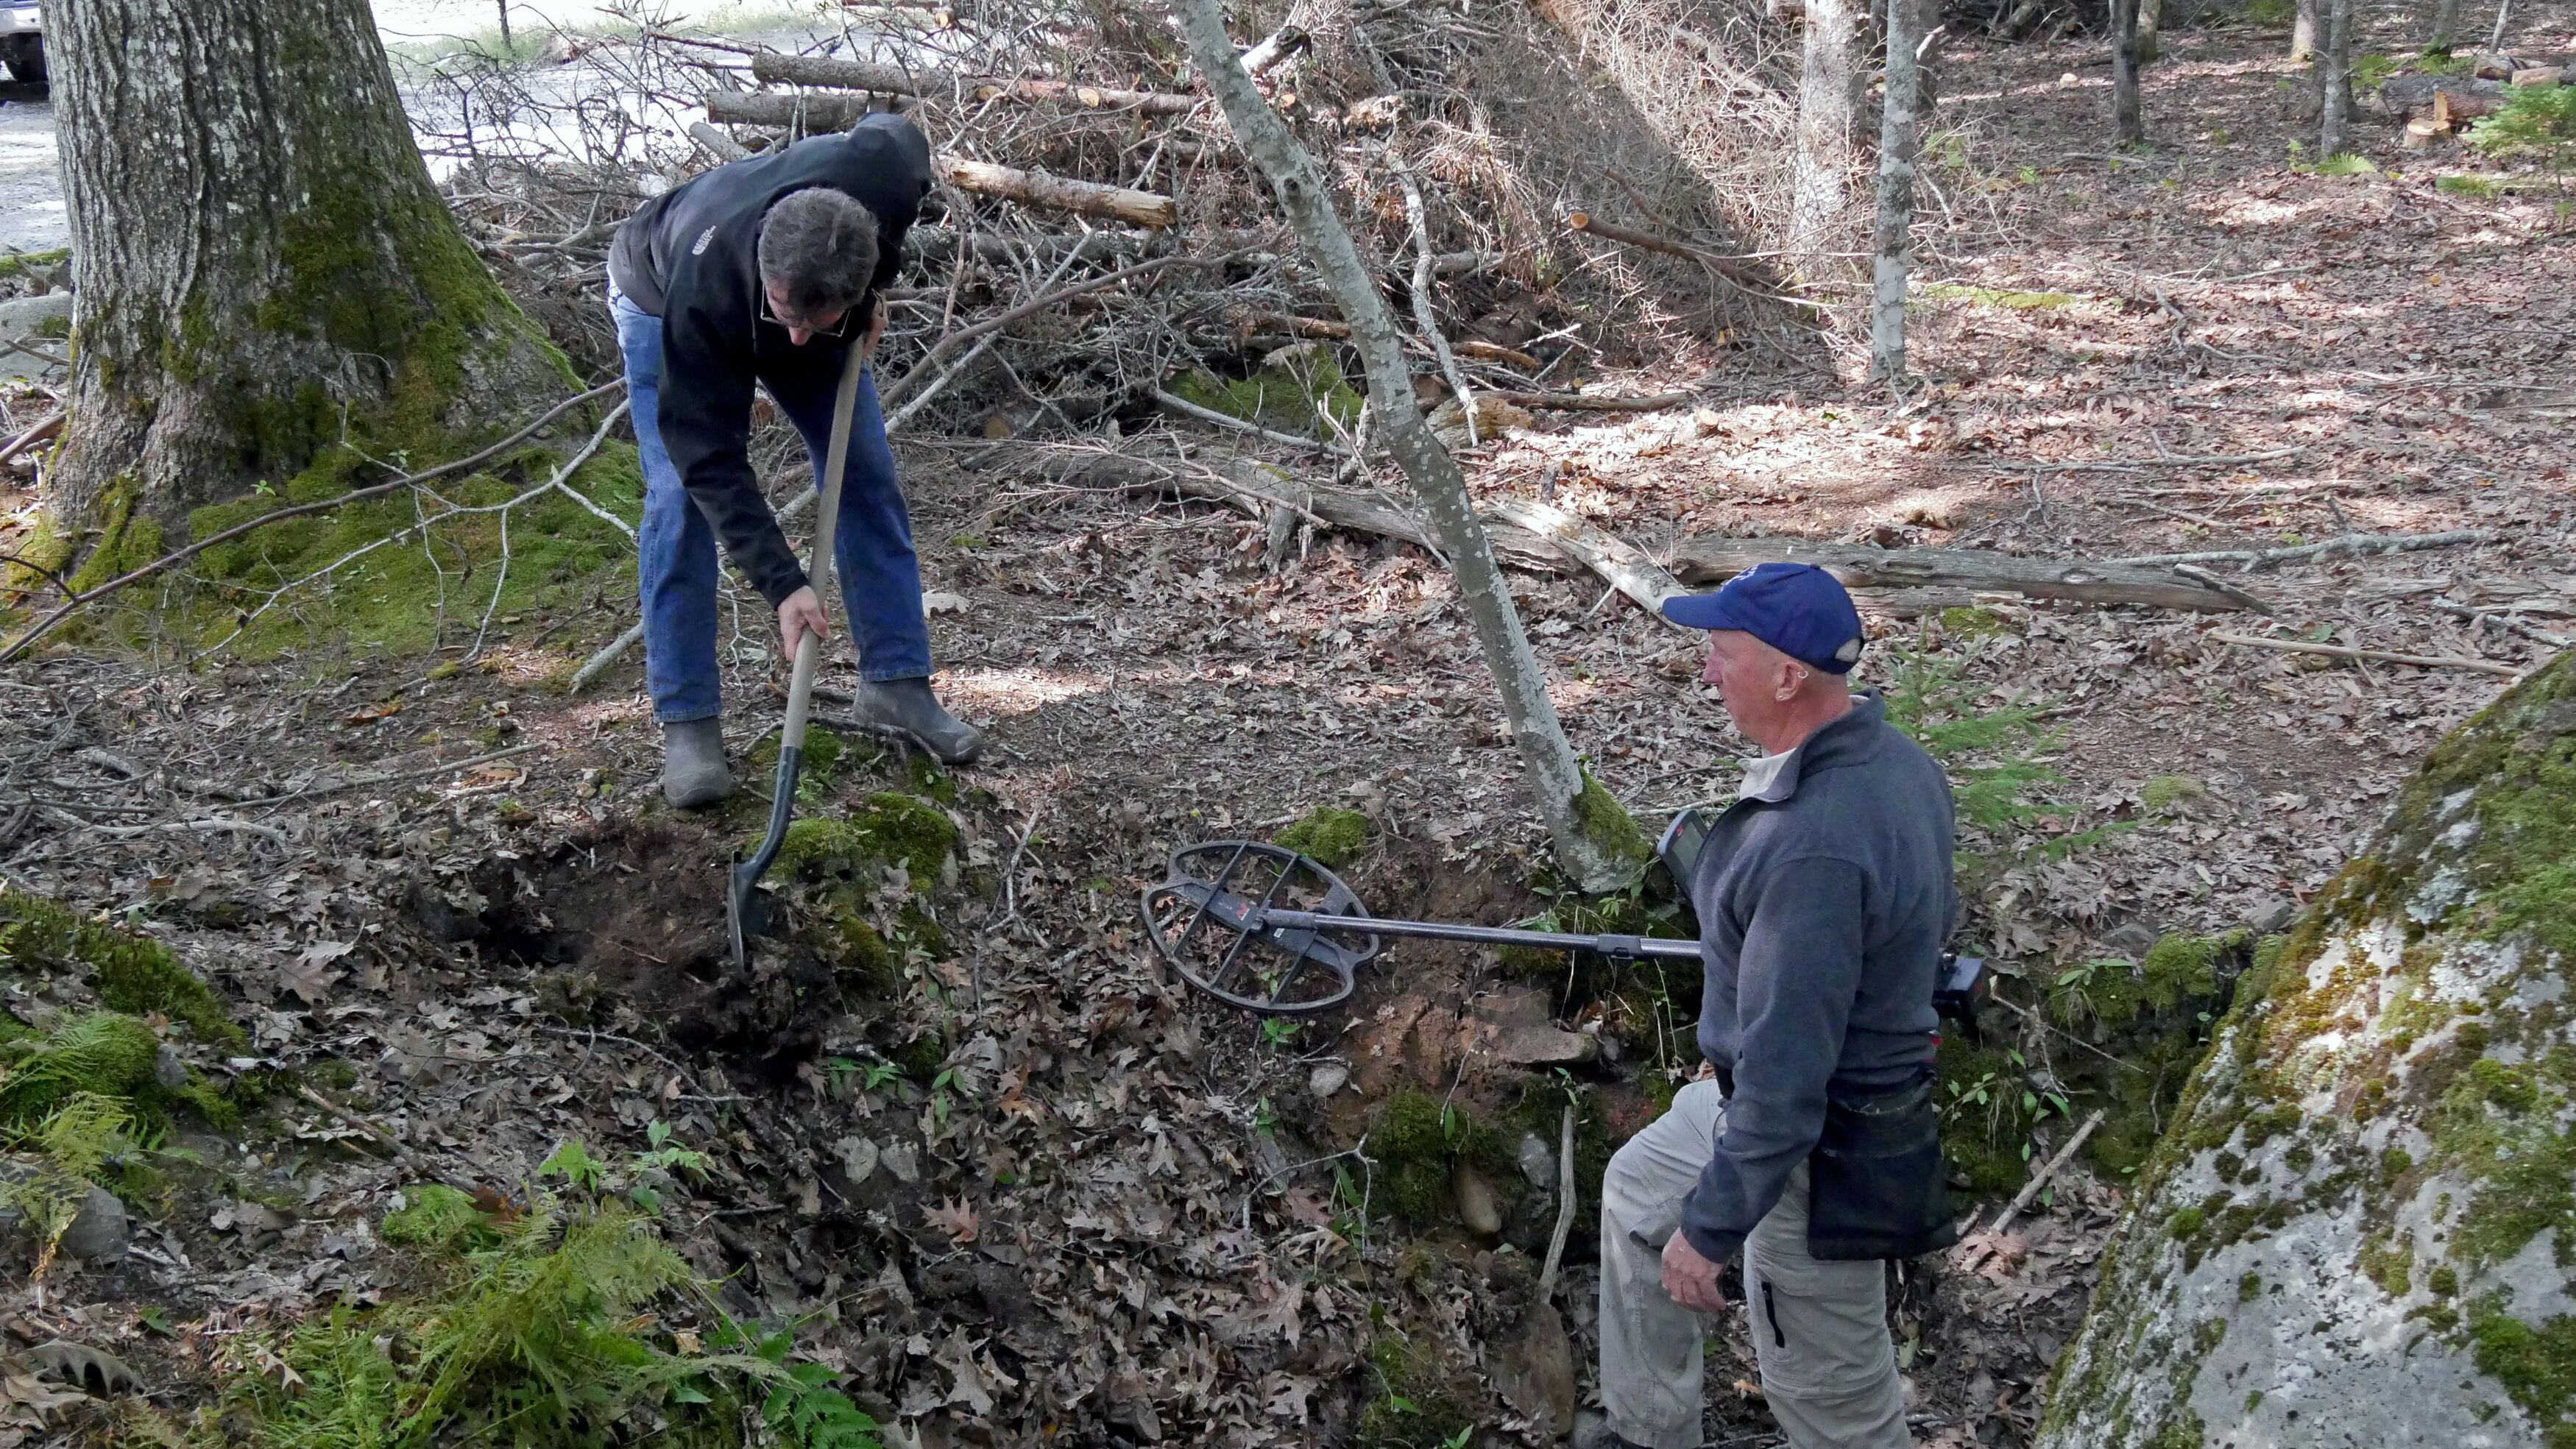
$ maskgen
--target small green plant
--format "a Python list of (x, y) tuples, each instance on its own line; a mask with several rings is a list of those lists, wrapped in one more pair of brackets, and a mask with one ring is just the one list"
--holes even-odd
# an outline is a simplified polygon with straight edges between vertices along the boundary
[(1273, 1016), (1264, 1018), (1261, 1023), (1260, 1034), (1264, 1043), (1272, 1048), (1286, 1049), (1294, 1044), (1300, 1032), (1302, 1024), (1294, 1019)]
[(1982, 651), (1982, 641), (1952, 658), (1898, 645), (1890, 650), (1895, 669), (1884, 690), (1888, 721), (1912, 736), (1941, 766), (1950, 783), (1958, 826), (1990, 847), (1962, 870), (1979, 873), (2028, 859), (2054, 859), (2098, 842), (2116, 826), (2062, 834), (2051, 829), (2074, 813), (2061, 796), (2071, 783), (2053, 761), (2063, 736), (2040, 718), (2045, 703), (2017, 695), (1988, 706), (1984, 687), (1968, 678), (1968, 671)]
[(2497, 111), (2476, 121), (2469, 134), (2470, 145), (2491, 155), (2533, 154), (2545, 159), (2553, 173), (2561, 173), (2576, 156), (2576, 87), (2562, 86), (2514, 88)]
[(2482, 176), (2456, 174), (2439, 176), (2435, 181), (2436, 191), (2445, 194), (2483, 197), (2495, 195), (2496, 188), (2492, 181)]
[(2351, 83), (2356, 90), (2376, 90), (2399, 69), (2399, 63), (2384, 54), (2366, 54), (2353, 60), (2350, 77)]
[(2358, 176), (2379, 174), (2376, 165), (2366, 157), (2344, 151), (2328, 157), (2318, 163), (2315, 169), (2316, 174), (2330, 176)]
[(558, 1177), (573, 1187), (585, 1192), (597, 1192), (607, 1184), (608, 1165), (591, 1154), (582, 1140), (576, 1137), (566, 1139), (538, 1166), (539, 1177)]

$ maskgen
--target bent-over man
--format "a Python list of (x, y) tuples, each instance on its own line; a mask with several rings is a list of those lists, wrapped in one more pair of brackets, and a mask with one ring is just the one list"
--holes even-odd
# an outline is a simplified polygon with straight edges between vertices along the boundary
[[(920, 129), (897, 115), (870, 115), (855, 128), (707, 171), (650, 202), (620, 227), (609, 261), (609, 284), (647, 492), (638, 551), (648, 688), (665, 738), (664, 795), (684, 809), (719, 801), (733, 788), (723, 753), (717, 659), (717, 544), (775, 610), (786, 658), (807, 632), (828, 638), (829, 620), (760, 489), (747, 452), (754, 383), (762, 385), (804, 438), (821, 487), (838, 379), (850, 347), (872, 347), (885, 322), (876, 294), (899, 272), (903, 239), (932, 183), (930, 146)], [(918, 565), (871, 374), (860, 381), (844, 477), (834, 561), (863, 676), (856, 712), (860, 723), (907, 734), (951, 764), (974, 759), (982, 737), (942, 708), (928, 687), (931, 662)]]
[(1594, 1445), (1692, 1449), (1701, 1443), (1701, 1314), (1724, 1311), (1719, 1265), (1742, 1250), (1744, 1288), (1765, 1396), (1793, 1449), (1899, 1449), (1909, 1443), (1886, 1313), (1882, 1259), (1926, 1253), (1951, 1240), (1931, 1084), (1938, 966), (1955, 919), (1952, 799), (1938, 766), (1885, 718), (1880, 698), (1845, 681), (1862, 648), (1861, 620), (1842, 585), (1814, 566), (1765, 563), (1709, 594), (1668, 600), (1667, 618), (1712, 631), (1704, 674), (1737, 727), (1766, 752), (1748, 766), (1739, 798), (1713, 825), (1686, 882), (1700, 923), (1706, 972), (1699, 1041), (1712, 1073), (1682, 1088), (1669, 1111), (1617, 1151), (1605, 1175), (1601, 1215), (1600, 1380), (1607, 1422), (1579, 1436)]

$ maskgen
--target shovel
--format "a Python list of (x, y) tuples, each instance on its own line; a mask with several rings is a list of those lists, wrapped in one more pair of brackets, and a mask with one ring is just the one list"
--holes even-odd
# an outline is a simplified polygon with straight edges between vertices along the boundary
[[(790, 821), (799, 777), (814, 680), (819, 664), (820, 640), (809, 631), (799, 642), (794, 661), (773, 789), (770, 819), (765, 837), (753, 853), (730, 866), (727, 906), (731, 960), (737, 969), (747, 964), (747, 935), (756, 934), (766, 926), (765, 900), (757, 885), (779, 851)], [(843, 476), (858, 385), (869, 359), (870, 347), (855, 343), (849, 350), (836, 395), (808, 577), (820, 602), (832, 597), (834, 549)]]

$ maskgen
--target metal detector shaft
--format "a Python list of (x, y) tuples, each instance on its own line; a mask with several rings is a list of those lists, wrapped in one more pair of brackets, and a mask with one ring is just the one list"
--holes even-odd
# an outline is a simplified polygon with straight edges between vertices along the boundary
[(1270, 908), (1259, 913), (1256, 920), (1245, 923), (1247, 929), (1267, 928), (1435, 939), (1546, 950), (1588, 951), (1619, 959), (1700, 959), (1701, 947), (1696, 941), (1609, 934), (1585, 935), (1448, 923), (1397, 920)]

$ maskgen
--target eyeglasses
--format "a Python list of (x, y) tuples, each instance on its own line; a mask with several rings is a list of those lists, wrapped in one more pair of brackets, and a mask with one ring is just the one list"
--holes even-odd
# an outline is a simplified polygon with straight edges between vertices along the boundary
[(814, 337), (832, 340), (842, 340), (849, 336), (858, 308), (854, 306), (846, 309), (835, 323), (827, 327), (815, 327), (786, 321), (778, 316), (772, 306), (765, 287), (758, 290), (755, 312), (757, 320), (792, 330), (804, 330)]

